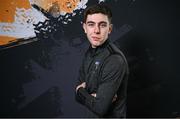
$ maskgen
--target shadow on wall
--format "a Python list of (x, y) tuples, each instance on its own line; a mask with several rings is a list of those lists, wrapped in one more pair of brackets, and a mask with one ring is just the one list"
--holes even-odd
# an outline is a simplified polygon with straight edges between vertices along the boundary
[[(164, 41), (162, 43), (162, 39), (157, 39), (162, 35), (161, 33), (157, 36), (150, 36), (145, 33), (138, 32), (133, 29), (125, 35), (119, 39), (115, 41), (115, 44), (122, 50), (126, 57), (129, 64), (130, 73), (129, 78), (128, 88), (127, 113), (127, 117), (166, 117), (179, 117), (180, 114), (179, 109), (179, 101), (180, 97), (178, 94), (180, 89), (178, 85), (179, 84), (178, 75), (174, 70), (175, 70), (174, 62), (173, 49), (171, 45), (175, 42), (173, 41), (169, 41), (169, 39), (164, 37)], [(164, 49), (167, 48), (169, 49)]]

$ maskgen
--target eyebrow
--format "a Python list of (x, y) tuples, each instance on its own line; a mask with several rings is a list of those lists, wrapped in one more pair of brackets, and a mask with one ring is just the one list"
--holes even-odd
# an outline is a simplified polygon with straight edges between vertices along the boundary
[(87, 24), (90, 23), (94, 23), (96, 22), (90, 21), (88, 21)]
[[(107, 24), (107, 22), (103, 21), (102, 21), (97, 24)], [(90, 23), (94, 23), (96, 22), (90, 21), (88, 21), (87, 24)]]

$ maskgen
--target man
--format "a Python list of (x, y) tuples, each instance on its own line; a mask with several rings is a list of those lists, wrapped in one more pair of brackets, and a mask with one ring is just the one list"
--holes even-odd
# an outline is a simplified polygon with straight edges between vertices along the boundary
[(111, 10), (104, 4), (98, 4), (89, 7), (85, 10), (84, 15), (83, 28), (85, 32), (90, 43), (90, 46), (86, 53), (81, 67), (77, 86), (76, 87), (76, 100), (87, 107), (89, 111), (87, 116), (90, 117), (126, 117), (126, 98), (128, 70), (128, 66), (125, 58), (121, 51), (113, 44), (109, 42), (108, 36), (112, 30), (112, 26), (111, 22), (112, 16)]

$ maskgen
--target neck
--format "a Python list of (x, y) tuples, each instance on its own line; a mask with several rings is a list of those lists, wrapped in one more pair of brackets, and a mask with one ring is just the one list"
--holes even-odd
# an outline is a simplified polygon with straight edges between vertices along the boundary
[(91, 45), (91, 47), (94, 49), (98, 47), (95, 46)]

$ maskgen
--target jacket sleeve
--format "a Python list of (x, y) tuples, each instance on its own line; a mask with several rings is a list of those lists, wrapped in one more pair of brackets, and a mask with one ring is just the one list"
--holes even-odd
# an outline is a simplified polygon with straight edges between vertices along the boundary
[(81, 88), (77, 91), (77, 95), (79, 98), (83, 103), (85, 105), (93, 112), (97, 114), (97, 115), (101, 117), (107, 112), (109, 108), (112, 103), (113, 98), (115, 95), (119, 87), (120, 86), (124, 76), (126, 73), (127, 65), (124, 59), (119, 55), (113, 55), (108, 58), (107, 58), (102, 67), (101, 78), (101, 82), (98, 87), (96, 94), (96, 97), (91, 96), (91, 94), (87, 94), (89, 93), (83, 88)]
[[(80, 67), (79, 72), (78, 80), (76, 82), (75, 89), (76, 91), (76, 87), (82, 83), (85, 82), (84, 76), (85, 74), (84, 73), (84, 69), (83, 65), (84, 63), (84, 59)], [(77, 92), (75, 92), (75, 97), (76, 101), (80, 102), (79, 103), (84, 105), (84, 101), (83, 97), (79, 94), (80, 95), (76, 95), (79, 93), (77, 93), (79, 90), (79, 88)]]

